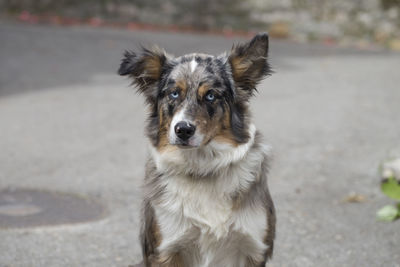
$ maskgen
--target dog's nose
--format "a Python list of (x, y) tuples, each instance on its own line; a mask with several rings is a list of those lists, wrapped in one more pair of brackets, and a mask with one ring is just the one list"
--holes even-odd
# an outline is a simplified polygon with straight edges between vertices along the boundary
[(193, 124), (190, 123), (185, 121), (181, 121), (176, 124), (174, 128), (176, 134), (181, 140), (186, 141), (191, 137), (194, 135), (196, 128)]

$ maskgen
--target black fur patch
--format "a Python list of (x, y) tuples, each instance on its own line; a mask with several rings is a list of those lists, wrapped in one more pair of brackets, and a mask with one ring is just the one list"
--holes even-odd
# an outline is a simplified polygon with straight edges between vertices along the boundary
[(180, 61), (180, 63), (186, 63), (191, 61), (192, 60), (191, 57), (185, 56), (183, 56)]
[(215, 73), (212, 67), (208, 65), (206, 68), (206, 71), (211, 74), (214, 75), (212, 74), (216, 74)]
[(174, 85), (176, 81), (173, 79), (168, 79), (167, 84), (166, 82), (166, 86), (170, 87), (170, 86)]
[(212, 118), (215, 112), (215, 110), (211, 103), (207, 103), (206, 106), (209, 117)]
[(133, 70), (135, 64), (135, 60), (137, 57), (135, 53), (132, 51), (128, 50), (124, 52), (124, 56), (120, 65), (118, 72), (118, 74), (123, 76), (126, 75), (130, 74), (134, 71)]
[(231, 110), (231, 122), (232, 134), (234, 135), (235, 139), (238, 143), (246, 143), (249, 137), (247, 130), (247, 125), (245, 116), (247, 108), (240, 104), (234, 104), (230, 106)]
[(168, 107), (168, 114), (171, 118), (173, 116), (174, 106), (171, 104), (169, 104)]
[(215, 88), (219, 88), (223, 85), (222, 84), (219, 80), (215, 80), (213, 84), (213, 87)]

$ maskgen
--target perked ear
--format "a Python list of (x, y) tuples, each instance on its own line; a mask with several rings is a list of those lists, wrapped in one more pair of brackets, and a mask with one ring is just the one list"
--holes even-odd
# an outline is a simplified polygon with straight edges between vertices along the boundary
[(271, 74), (271, 69), (267, 61), (269, 42), (268, 33), (259, 33), (250, 42), (234, 46), (229, 56), (229, 62), (231, 66), (233, 78), (239, 95), (245, 96), (247, 100), (252, 95), (257, 84), (266, 76)]
[(142, 93), (146, 96), (147, 101), (151, 104), (156, 101), (157, 95), (157, 89), (158, 89), (155, 85), (160, 81), (163, 71), (167, 63), (167, 56), (164, 51), (157, 47), (154, 47), (151, 49), (142, 48), (141, 54), (137, 54), (132, 51), (126, 51), (123, 58), (118, 71), (118, 74), (123, 76), (130, 75), (133, 79), (133, 84), (138, 85), (138, 91)]

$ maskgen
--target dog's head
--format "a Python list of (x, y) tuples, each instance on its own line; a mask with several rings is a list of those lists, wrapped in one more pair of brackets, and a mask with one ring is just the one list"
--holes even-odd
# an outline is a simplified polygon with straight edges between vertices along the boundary
[(250, 42), (234, 46), (230, 53), (217, 56), (201, 54), (191, 54), (176, 58), (169, 55), (159, 48), (148, 49), (144, 48), (138, 53), (131, 51), (125, 53), (118, 72), (121, 75), (128, 75), (133, 78), (133, 82), (145, 97), (150, 109), (147, 134), (154, 146), (160, 151), (169, 147), (178, 148), (196, 148), (205, 146), (211, 141), (228, 144), (235, 146), (247, 142), (249, 137), (248, 126), (248, 110), (247, 105), (249, 98), (254, 94), (256, 84), (272, 72), (267, 61), (268, 49), (268, 34), (257, 34)]

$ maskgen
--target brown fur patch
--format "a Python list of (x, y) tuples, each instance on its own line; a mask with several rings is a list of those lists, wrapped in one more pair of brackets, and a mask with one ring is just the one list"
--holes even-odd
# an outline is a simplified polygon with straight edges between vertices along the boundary
[(245, 267), (258, 267), (265, 266), (265, 263), (263, 266), (261, 262), (257, 262), (257, 261), (249, 257), (246, 260)]
[(273, 254), (274, 245), (275, 233), (275, 228), (276, 220), (275, 209), (271, 198), (268, 194), (267, 201), (268, 210), (267, 208), (268, 215), (267, 218), (267, 229), (266, 234), (264, 238), (264, 243), (269, 246), (265, 253), (265, 259), (267, 260), (271, 258)]
[(142, 246), (143, 258), (145, 266), (157, 266), (157, 247), (161, 244), (162, 238), (158, 222), (155, 216), (153, 207), (149, 204), (145, 204), (144, 217), (145, 223), (144, 228), (142, 228), (141, 238)]
[(160, 152), (165, 149), (168, 145), (169, 143), (168, 138), (164, 132), (162, 135), (160, 135), (157, 147), (158, 151), (160, 151)]
[(200, 99), (202, 99), (208, 91), (210, 87), (208, 84), (202, 84), (198, 89), (198, 94)]
[(145, 72), (144, 74), (145, 76), (155, 80), (159, 79), (160, 77), (162, 65), (162, 63), (159, 57), (152, 56), (148, 56), (144, 59), (145, 65)]
[(202, 116), (197, 116), (199, 117), (195, 120), (197, 128), (196, 132), (197, 131), (204, 135), (204, 139), (203, 140), (202, 145), (204, 145), (208, 143), (216, 137), (221, 130), (221, 125), (220, 121), (216, 120), (209, 120), (205, 118), (203, 118), (207, 116), (203, 114)]
[(157, 247), (161, 244), (162, 238), (162, 237), (158, 223), (154, 217), (151, 227), (151, 229), (154, 239), (155, 242), (154, 243), (155, 247)]
[(179, 253), (176, 253), (172, 254), (160, 256), (158, 260), (159, 264), (160, 267), (184, 267), (184, 264), (182, 259)]
[(178, 87), (181, 91), (181, 95), (184, 96), (186, 95), (187, 89), (187, 84), (185, 80), (178, 80), (176, 83), (176, 87)]
[(231, 60), (231, 64), (233, 72), (233, 76), (235, 80), (240, 79), (240, 78), (249, 68), (251, 64), (251, 62), (247, 60), (243, 57), (233, 57)]
[(238, 211), (241, 206), (242, 200), (242, 199), (239, 193), (237, 192), (235, 193), (231, 196), (232, 202), (232, 210)]
[(214, 138), (214, 141), (221, 143), (225, 143), (230, 144), (235, 147), (237, 147), (239, 144), (235, 139), (231, 131), (231, 121), (230, 116), (231, 116), (230, 112), (225, 111), (224, 117), (222, 121), (222, 125)]
[(171, 120), (171, 118), (165, 117), (161, 105), (158, 112), (159, 114), (159, 131), (158, 135), (159, 139), (158, 140), (157, 149), (160, 150), (169, 144), (168, 139), (168, 125), (170, 124)]
[(159, 126), (160, 130), (162, 128), (164, 128), (164, 123), (165, 125), (164, 118), (164, 114), (161, 106), (160, 105), (158, 113), (159, 115)]
[(227, 130), (223, 130), (216, 135), (213, 140), (216, 142), (220, 143), (224, 143), (229, 144), (235, 147), (237, 147), (239, 144), (236, 142), (234, 137), (231, 132)]
[(160, 131), (159, 143), (158, 141), (157, 150), (161, 153), (166, 153), (174, 151), (179, 149), (178, 147), (171, 145), (170, 144), (168, 138), (168, 130), (167, 132), (166, 130), (161, 133)]
[(163, 152), (172, 151), (177, 149), (177, 147), (170, 145), (168, 136), (169, 134), (169, 128), (172, 121), (172, 117), (170, 117), (167, 115), (167, 110), (163, 110), (163, 106), (160, 106), (158, 111), (159, 115), (159, 127), (158, 138), (157, 149), (159, 152)]

